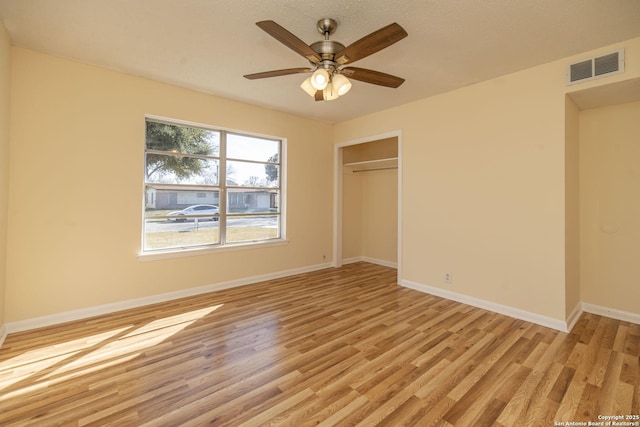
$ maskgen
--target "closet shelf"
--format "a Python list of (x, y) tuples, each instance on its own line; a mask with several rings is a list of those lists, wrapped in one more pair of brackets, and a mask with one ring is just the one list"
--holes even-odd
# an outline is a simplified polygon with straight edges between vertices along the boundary
[(381, 164), (379, 163), (388, 162), (395, 162), (397, 163), (398, 158), (396, 157), (390, 157), (392, 158), (387, 158), (371, 160), (355, 162), (345, 163), (344, 166), (365, 166), (370, 164), (378, 166)]
[(369, 171), (390, 169), (397, 168), (398, 164), (398, 157), (393, 157), (391, 158), (387, 158), (362, 161), (345, 163), (343, 166), (351, 172), (360, 172)]

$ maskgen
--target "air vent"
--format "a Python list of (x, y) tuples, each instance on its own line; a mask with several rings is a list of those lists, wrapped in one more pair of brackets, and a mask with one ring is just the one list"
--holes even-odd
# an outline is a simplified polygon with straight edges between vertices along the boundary
[(586, 79), (593, 77), (593, 60), (589, 60), (570, 65), (570, 81), (573, 82)]
[(624, 70), (624, 49), (618, 51), (568, 65), (567, 70), (567, 85), (573, 84), (623, 72)]

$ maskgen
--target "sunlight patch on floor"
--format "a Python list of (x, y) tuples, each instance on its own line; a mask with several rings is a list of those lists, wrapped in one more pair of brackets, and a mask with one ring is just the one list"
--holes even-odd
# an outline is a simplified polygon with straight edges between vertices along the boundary
[(72, 379), (77, 379), (85, 375), (134, 359), (146, 350), (165, 341), (222, 306), (221, 304), (161, 318), (139, 326), (130, 325), (70, 341), (52, 343), (0, 362), (0, 390), (5, 390), (0, 397), (0, 402), (27, 393), (33, 393), (40, 389)]

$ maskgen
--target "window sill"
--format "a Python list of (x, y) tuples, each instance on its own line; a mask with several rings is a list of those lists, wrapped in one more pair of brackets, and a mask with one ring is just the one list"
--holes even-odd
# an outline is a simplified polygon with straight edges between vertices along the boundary
[(142, 252), (137, 254), (139, 261), (153, 261), (167, 259), (187, 257), (206, 255), (210, 254), (226, 252), (242, 251), (267, 248), (287, 245), (290, 241), (282, 239), (273, 240), (256, 243), (255, 242), (241, 243), (217, 247), (195, 248), (189, 248), (173, 250), (148, 252)]

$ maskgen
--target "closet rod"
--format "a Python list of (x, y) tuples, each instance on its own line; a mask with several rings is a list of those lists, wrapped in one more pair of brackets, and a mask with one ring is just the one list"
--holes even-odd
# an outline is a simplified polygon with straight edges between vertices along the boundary
[(396, 166), (394, 167), (387, 167), (375, 168), (359, 170), (354, 170), (351, 172), (355, 173), (366, 172), (374, 171), (387, 170), (398, 169), (398, 167)]

